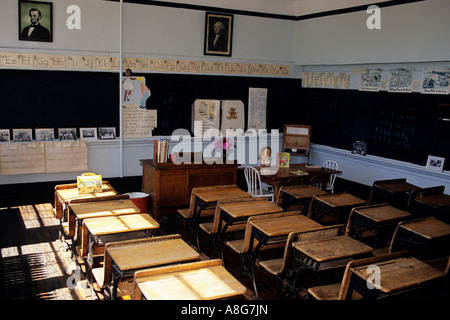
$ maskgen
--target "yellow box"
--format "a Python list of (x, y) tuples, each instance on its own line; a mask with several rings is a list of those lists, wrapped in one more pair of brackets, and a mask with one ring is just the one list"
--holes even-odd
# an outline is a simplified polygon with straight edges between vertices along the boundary
[(90, 173), (86, 173), (79, 176), (77, 176), (77, 181), (78, 193), (81, 194), (97, 193), (102, 192), (102, 176), (98, 174)]

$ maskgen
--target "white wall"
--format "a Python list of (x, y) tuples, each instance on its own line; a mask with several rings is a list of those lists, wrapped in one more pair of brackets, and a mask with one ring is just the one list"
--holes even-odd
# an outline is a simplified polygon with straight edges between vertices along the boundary
[[(234, 32), (231, 58), (203, 56), (203, 45), (205, 22), (205, 11), (127, 3), (123, 3), (123, 46), (124, 56), (139, 56), (161, 58), (183, 58), (196, 60), (256, 61), (287, 64), (293, 62), (292, 45), (294, 21), (238, 15), (234, 15)], [(63, 0), (53, 1), (53, 42), (50, 43), (18, 40), (18, 0), (3, 0), (0, 12), (0, 26), (2, 33), (0, 40), (0, 51), (17, 52), (106, 55), (119, 56), (119, 30), (120, 2), (93, 0)], [(69, 30), (65, 24), (70, 15), (65, 12), (70, 5), (78, 5), (81, 11), (81, 30)]]
[(428, 0), (419, 2), (389, 7), (381, 8), (381, 30), (369, 30), (366, 26), (366, 21), (370, 15), (363, 11), (300, 21), (295, 25), (294, 38), (294, 55), (295, 63), (299, 65), (330, 65), (349, 64), (415, 62), (442, 61), (450, 61), (450, 20), (448, 16), (450, 9), (450, 0)]

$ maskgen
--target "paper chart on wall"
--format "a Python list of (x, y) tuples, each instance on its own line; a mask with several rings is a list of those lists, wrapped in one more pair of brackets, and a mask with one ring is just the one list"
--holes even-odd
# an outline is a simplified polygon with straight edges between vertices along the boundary
[(421, 92), (427, 94), (450, 94), (450, 68), (424, 68), (423, 73), (423, 80), (422, 85)]
[(361, 73), (360, 84), (360, 90), (363, 91), (380, 91), (381, 83), (381, 69), (368, 69), (364, 71), (366, 72)]
[(221, 122), (221, 131), (223, 135), (226, 135), (226, 129), (233, 129), (238, 136), (240, 132), (244, 134), (245, 128), (245, 114), (244, 103), (240, 100), (222, 100), (221, 104), (222, 113), (221, 117), (222, 121)]
[(193, 118), (193, 128), (194, 136), (199, 137), (207, 135), (208, 136), (215, 134), (209, 129), (214, 129), (219, 130), (220, 110), (220, 100), (197, 99), (194, 103)]
[(260, 129), (266, 129), (266, 118), (267, 100), (267, 96), (268, 88), (249, 88), (249, 101), (248, 105), (249, 107), (248, 114), (249, 112), (248, 121), (248, 129), (254, 129), (258, 131)]
[(141, 108), (138, 104), (126, 104), (123, 109), (123, 138), (137, 138), (152, 137), (152, 130), (157, 127), (157, 110), (145, 109)]
[(397, 68), (390, 70), (388, 88), (388, 92), (400, 92), (408, 93), (412, 92), (412, 88), (414, 76), (414, 69)]

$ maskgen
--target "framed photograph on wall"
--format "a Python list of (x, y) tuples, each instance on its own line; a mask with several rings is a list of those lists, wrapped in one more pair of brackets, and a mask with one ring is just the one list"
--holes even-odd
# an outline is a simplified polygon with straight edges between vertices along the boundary
[(13, 136), (14, 142), (32, 142), (32, 129), (13, 129)]
[(206, 15), (205, 26), (204, 49), (204, 55), (231, 56), (232, 50), (232, 43), (233, 21), (233, 15), (216, 13), (207, 12)]
[(33, 1), (19, 0), (18, 16), (19, 32), (19, 40), (32, 41), (52, 42), (53, 36), (53, 12), (52, 3), (50, 2)]
[(96, 141), (97, 139), (97, 128), (95, 127), (91, 127), (93, 128), (80, 128), (80, 139), (86, 141)]
[(426, 169), (429, 170), (433, 171), (442, 172), (443, 170), (445, 160), (446, 159), (442, 157), (438, 157), (429, 155), (427, 160)]
[(9, 143), (10, 141), (10, 130), (8, 129), (0, 129), (0, 143)]
[(99, 134), (100, 140), (114, 140), (116, 136), (115, 127), (102, 127), (100, 128), (99, 129)]
[(54, 129), (52, 128), (44, 128), (40, 129), (35, 129), (35, 135), (36, 141), (53, 141), (54, 139)]
[(59, 128), (58, 131), (59, 140), (62, 141), (77, 141), (76, 128)]

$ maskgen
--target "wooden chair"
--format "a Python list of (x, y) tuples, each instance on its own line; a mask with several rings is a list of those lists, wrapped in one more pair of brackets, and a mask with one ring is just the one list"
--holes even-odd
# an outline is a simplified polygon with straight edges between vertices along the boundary
[[(283, 257), (279, 258), (258, 261), (259, 267), (261, 268), (275, 277), (275, 284), (279, 295), (286, 298), (293, 299), (297, 299), (299, 294), (300, 285), (299, 284), (299, 277), (297, 268), (292, 269), (294, 250), (292, 246), (294, 242), (315, 240), (335, 236), (343, 233), (344, 229), (344, 225), (336, 225), (334, 226), (322, 227), (299, 232), (293, 232), (289, 234), (285, 247)], [(328, 270), (337, 267), (333, 264), (324, 264), (319, 271)]]
[(308, 288), (308, 292), (311, 296), (317, 300), (360, 300), (364, 298), (357, 292), (353, 290), (353, 292), (349, 293), (349, 287), (352, 275), (351, 269), (361, 265), (372, 264), (376, 265), (377, 263), (394, 259), (399, 257), (406, 256), (406, 251), (391, 254), (360, 259), (351, 261), (347, 263), (342, 279), (341, 283), (337, 283), (312, 287)]
[[(215, 208), (214, 219), (212, 222), (200, 223), (199, 228), (209, 237), (214, 252), (220, 256), (222, 251), (219, 247), (219, 232), (223, 232), (219, 229), (220, 215), (221, 213), (220, 204), (235, 203), (239, 202), (254, 201), (265, 201), (265, 198), (242, 198), (240, 199), (228, 200), (224, 200), (218, 201)], [(245, 231), (246, 227), (246, 222), (244, 223), (240, 223), (234, 224), (228, 227), (227, 232), (228, 236), (236, 233)], [(222, 227), (223, 230), (223, 224)]]
[(213, 219), (215, 210), (215, 206), (213, 207), (203, 209), (199, 217), (194, 217), (195, 203), (196, 198), (195, 193), (196, 191), (200, 191), (216, 189), (227, 187), (228, 186), (209, 186), (205, 187), (196, 187), (192, 189), (190, 199), (189, 208), (183, 208), (178, 210), (179, 216), (183, 221), (183, 223), (190, 238), (197, 238), (197, 230), (199, 221), (198, 219), (204, 220), (208, 221)]

